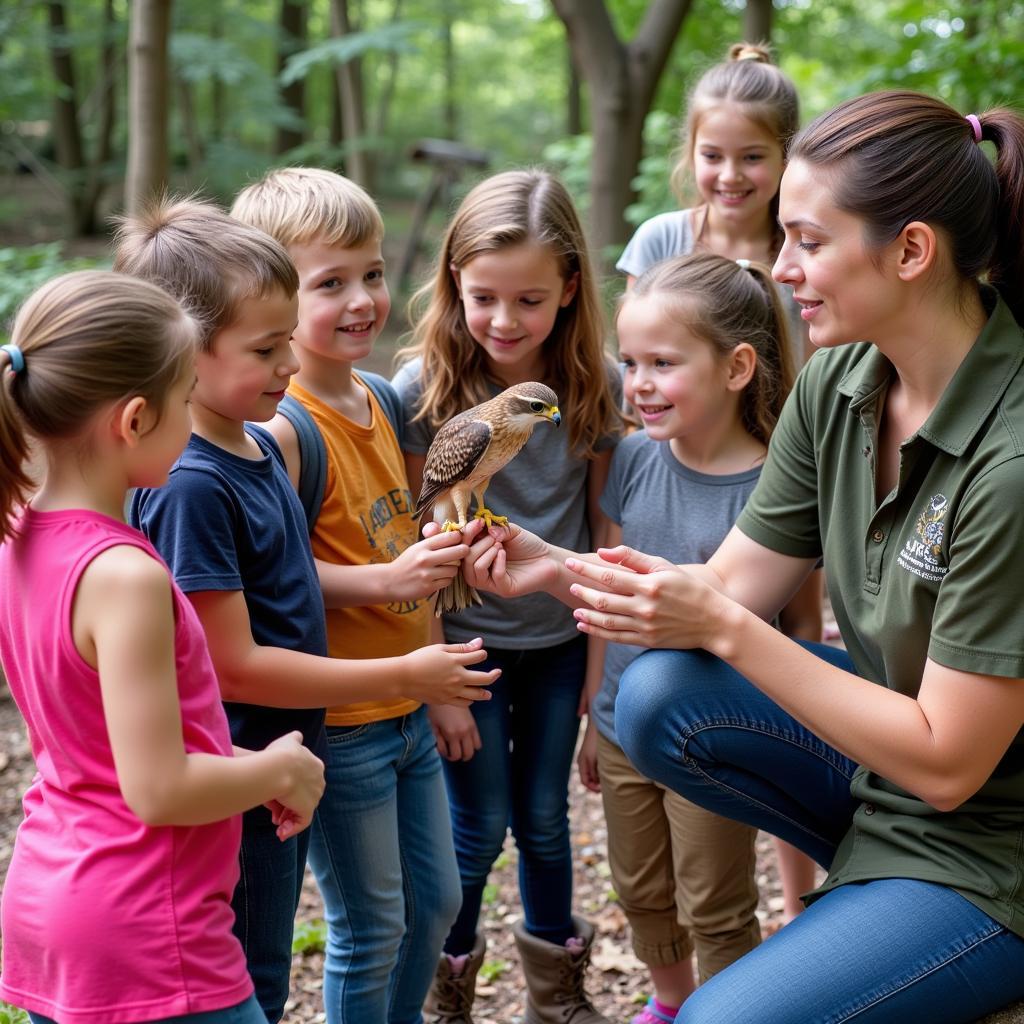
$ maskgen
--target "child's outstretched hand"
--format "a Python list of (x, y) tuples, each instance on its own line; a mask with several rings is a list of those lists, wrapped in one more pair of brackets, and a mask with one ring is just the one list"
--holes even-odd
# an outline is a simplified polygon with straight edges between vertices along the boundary
[(445, 587), (458, 572), (460, 563), (469, 551), (469, 546), (458, 531), (442, 532), (435, 528), (425, 532), (425, 538), (409, 546), (392, 562), (388, 564), (390, 579), (388, 594), (390, 600), (413, 601), (428, 597)]
[(275, 798), (265, 804), (270, 810), (279, 840), (284, 841), (308, 827), (325, 788), (324, 764), (302, 744), (302, 733), (293, 731), (268, 744), (266, 749), (277, 751), (286, 755), (289, 769), (282, 776), (282, 788)]
[(422, 648), (404, 656), (408, 677), (401, 691), (406, 697), (430, 704), (449, 704), (466, 708), (472, 701), (490, 699), (490, 693), (486, 688), (501, 675), (500, 669), (483, 672), (472, 671), (467, 667), (485, 660), (487, 656), (481, 637), (464, 644), (436, 644)]

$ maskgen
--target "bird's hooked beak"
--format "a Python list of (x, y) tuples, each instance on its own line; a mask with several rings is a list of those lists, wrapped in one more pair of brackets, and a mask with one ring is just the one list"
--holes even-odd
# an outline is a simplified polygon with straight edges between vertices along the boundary
[(552, 406), (550, 409), (550, 419), (556, 427), (561, 425), (561, 415), (557, 406)]

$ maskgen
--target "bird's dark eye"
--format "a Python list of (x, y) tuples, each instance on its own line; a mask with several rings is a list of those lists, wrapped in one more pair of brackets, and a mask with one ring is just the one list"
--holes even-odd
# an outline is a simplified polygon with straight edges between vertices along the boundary
[(533, 401), (530, 403), (530, 407), (533, 412), (539, 413), (543, 411), (544, 406), (542, 402), (538, 401)]

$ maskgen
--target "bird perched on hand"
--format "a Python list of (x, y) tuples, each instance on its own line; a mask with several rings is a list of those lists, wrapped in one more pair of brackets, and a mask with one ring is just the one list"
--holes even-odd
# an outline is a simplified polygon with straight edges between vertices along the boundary
[[(494, 513), (484, 505), (484, 493), (491, 478), (513, 459), (526, 444), (538, 422), (549, 421), (558, 426), (562, 421), (553, 389), (537, 382), (526, 382), (508, 388), (496, 397), (459, 414), (441, 426), (430, 445), (424, 465), (422, 487), (413, 515), (416, 520), (430, 506), (434, 506), (434, 520), (443, 521), (443, 530), (462, 530), (467, 524), (469, 507), (475, 493), (478, 505), (474, 518), (483, 518), (488, 527), (495, 523), (506, 526), (507, 518)], [(478, 594), (458, 575), (437, 596), (435, 614), (461, 610), (471, 603), (481, 603)]]

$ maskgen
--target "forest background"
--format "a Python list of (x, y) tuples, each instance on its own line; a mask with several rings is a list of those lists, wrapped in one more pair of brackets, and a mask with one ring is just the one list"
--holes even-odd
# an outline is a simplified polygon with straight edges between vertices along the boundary
[[(454, 203), (480, 176), (514, 166), (544, 165), (563, 175), (587, 222), (592, 244), (608, 266), (640, 220), (678, 205), (667, 186), (680, 111), (688, 86), (737, 39), (768, 40), (801, 93), (803, 122), (848, 96), (884, 86), (930, 91), (967, 113), (1024, 97), (1024, 3), (1007, 0), (965, 0), (955, 5), (906, 0), (418, 0), (5, 0), (0, 6), (0, 331), (22, 298), (43, 279), (70, 266), (105, 262), (111, 217), (165, 186), (229, 202), (237, 190), (272, 165), (306, 163), (335, 168), (366, 185), (381, 204), (388, 232), (389, 277), (397, 300), (387, 342), (403, 331), (403, 299), (428, 270), (440, 228)], [(431, 161), (411, 157), (424, 138), (456, 144), (430, 147)]]
[[(688, 87), (738, 39), (770, 41), (780, 64), (799, 86), (803, 122), (845, 98), (877, 88), (908, 87), (941, 96), (965, 114), (1005, 103), (1024, 105), (1024, 0), (962, 0), (955, 4), (894, 0), (0, 0), (0, 337), (21, 300), (44, 280), (68, 268), (109, 265), (110, 218), (140, 204), (156, 189), (201, 193), (223, 203), (271, 166), (304, 163), (334, 168), (365, 184), (381, 205), (387, 230), (385, 249), (395, 310), (371, 366), (387, 372), (396, 342), (406, 329), (404, 299), (428, 273), (440, 233), (454, 204), (482, 176), (508, 168), (542, 164), (563, 176), (583, 214), (592, 246), (608, 270), (637, 223), (679, 204), (668, 188), (681, 108)], [(574, 781), (571, 796), (577, 907), (595, 921), (599, 935), (591, 989), (598, 1007), (613, 1019), (628, 1019), (647, 995), (611, 881), (600, 801)], [(509, 843), (485, 893), (484, 926), (489, 942), (476, 1017), (511, 1024), (522, 1019), (523, 984), (507, 926), (518, 914), (514, 847)], [(33, 767), (24, 726), (0, 679), (0, 887)], [(288, 1024), (321, 1022), (323, 924), (319, 896), (309, 883), (299, 913)], [(767, 933), (780, 924), (781, 892), (770, 841), (758, 842), (759, 915)], [(0, 1024), (24, 1021), (24, 1014), (0, 1003)], [(991, 1020), (1024, 1023), (1023, 1005)], [(609, 273), (606, 290), (609, 300), (622, 285)]]

